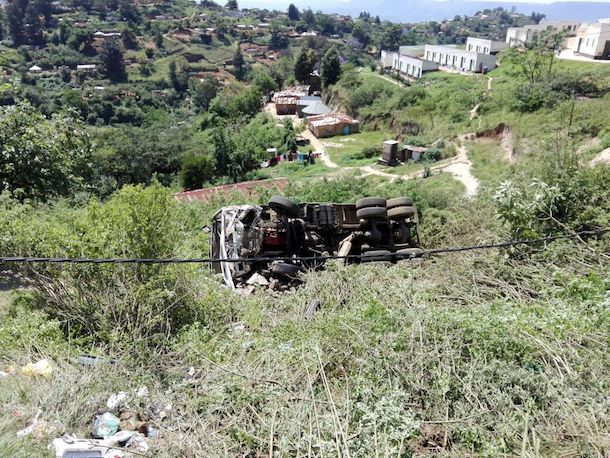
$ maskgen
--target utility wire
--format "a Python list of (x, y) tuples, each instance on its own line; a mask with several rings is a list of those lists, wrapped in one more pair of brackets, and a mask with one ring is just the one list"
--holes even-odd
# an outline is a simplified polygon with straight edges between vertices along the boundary
[(0, 263), (13, 264), (45, 263), (66, 264), (187, 264), (191, 263), (200, 264), (207, 264), (224, 262), (231, 263), (251, 263), (281, 261), (315, 261), (338, 260), (359, 260), (366, 259), (370, 261), (379, 259), (388, 260), (395, 260), (421, 258), (435, 255), (493, 249), (507, 248), (522, 245), (532, 245), (570, 239), (604, 235), (610, 232), (610, 228), (590, 230), (533, 239), (513, 240), (495, 243), (458, 247), (450, 247), (427, 250), (410, 253), (394, 253), (376, 256), (366, 256), (365, 254), (341, 256), (333, 255), (311, 256), (262, 257), (242, 258), (169, 258), (165, 259), (155, 258), (79, 258), (57, 257), (0, 257)]

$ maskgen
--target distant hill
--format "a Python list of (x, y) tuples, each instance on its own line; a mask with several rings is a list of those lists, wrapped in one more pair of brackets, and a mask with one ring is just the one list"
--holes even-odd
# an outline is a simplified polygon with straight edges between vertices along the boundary
[[(546, 14), (548, 19), (579, 19), (585, 21), (593, 21), (601, 18), (610, 17), (610, 2), (556, 2), (549, 4), (531, 2), (527, 3), (494, 2), (488, 1), (451, 1), (399, 0), (354, 0), (349, 2), (342, 0), (295, 0), (292, 2), (300, 8), (305, 8), (309, 6), (314, 10), (318, 9), (328, 13), (338, 13), (356, 16), (362, 11), (367, 11), (382, 18), (396, 22), (417, 22), (433, 20), (451, 19), (457, 15), (472, 15), (478, 11), (496, 7), (502, 7), (508, 10), (515, 6), (518, 12), (529, 13), (536, 11)], [(286, 2), (263, 0), (243, 0), (239, 2), (241, 7), (251, 7), (284, 9)]]

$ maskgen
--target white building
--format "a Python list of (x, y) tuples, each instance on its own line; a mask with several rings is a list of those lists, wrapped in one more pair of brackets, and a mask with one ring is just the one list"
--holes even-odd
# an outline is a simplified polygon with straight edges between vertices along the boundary
[(466, 44), (466, 50), (468, 51), (486, 54), (490, 54), (494, 55), (498, 53), (509, 46), (506, 42), (499, 41), (483, 38), (468, 37)]
[(439, 66), (434, 62), (424, 60), (414, 56), (404, 54), (404, 55), (399, 52), (385, 51), (381, 51), (381, 63), (384, 68), (390, 68), (394, 70), (398, 70), (402, 75), (417, 79), (424, 75), (425, 73), (438, 70)]
[(424, 59), (435, 62), (441, 66), (457, 70), (469, 72), (480, 72), (493, 70), (496, 66), (496, 57), (493, 55), (470, 51), (465, 50), (453, 47), (434, 45), (426, 45), (425, 50)]
[(511, 47), (521, 44), (527, 44), (533, 42), (538, 33), (548, 30), (561, 30), (566, 31), (570, 34), (575, 34), (580, 25), (580, 21), (542, 21), (538, 24), (528, 25), (516, 28), (508, 28), (507, 33), (506, 41)]
[(567, 43), (567, 48), (571, 50), (576, 54), (595, 59), (610, 59), (610, 22), (603, 22), (601, 21), (597, 23), (581, 24), (576, 33), (576, 36), (569, 39)]

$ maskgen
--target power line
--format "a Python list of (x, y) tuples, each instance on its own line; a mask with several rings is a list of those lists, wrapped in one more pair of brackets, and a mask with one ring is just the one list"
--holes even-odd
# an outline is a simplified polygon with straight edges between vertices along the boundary
[[(159, 258), (79, 258), (57, 257), (0, 257), (0, 263), (15, 264), (47, 263), (60, 264), (208, 264), (224, 262), (229, 263), (251, 263), (281, 261), (285, 262), (294, 261), (359, 260), (366, 259), (370, 261), (378, 258), (361, 254), (342, 256), (333, 255), (311, 256), (260, 257), (244, 258), (169, 258), (165, 259)], [(421, 258), (442, 254), (449, 254), (463, 252), (507, 248), (522, 245), (532, 245), (570, 239), (604, 235), (610, 232), (610, 228), (590, 230), (533, 239), (513, 240), (495, 243), (458, 247), (448, 247), (403, 254), (395, 253), (380, 255), (379, 258), (386, 260), (397, 260)]]

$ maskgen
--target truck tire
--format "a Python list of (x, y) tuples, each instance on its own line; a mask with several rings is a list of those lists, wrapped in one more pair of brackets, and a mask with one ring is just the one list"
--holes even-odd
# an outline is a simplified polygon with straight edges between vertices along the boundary
[(378, 197), (366, 197), (368, 198), (363, 198), (356, 201), (356, 209), (359, 210), (365, 208), (377, 207), (381, 207), (386, 208), (386, 199)]
[(295, 265), (287, 263), (281, 262), (273, 265), (271, 269), (273, 273), (287, 276), (292, 277), (296, 276), (300, 272), (300, 268)]
[(359, 219), (387, 219), (388, 213), (386, 209), (382, 207), (368, 207), (357, 210), (356, 214)]
[(415, 207), (402, 206), (391, 209), (387, 211), (387, 215), (390, 220), (403, 220), (412, 217), (417, 213)]
[(296, 203), (289, 199), (282, 196), (273, 196), (269, 202), (269, 206), (278, 213), (284, 214), (291, 218), (298, 218), (301, 214), (301, 209)]
[(362, 254), (361, 261), (362, 263), (379, 262), (386, 262), (391, 261), (393, 256), (391, 252), (386, 250), (375, 250), (373, 251), (369, 251)]
[(386, 206), (388, 210), (391, 209), (399, 207), (408, 206), (414, 206), (414, 203), (413, 199), (406, 197), (397, 197), (399, 198), (395, 198), (387, 200), (387, 202)]
[(407, 259), (412, 259), (421, 258), (424, 253), (425, 253), (423, 249), (419, 248), (408, 248), (400, 250), (396, 251), (396, 256), (398, 260)]

